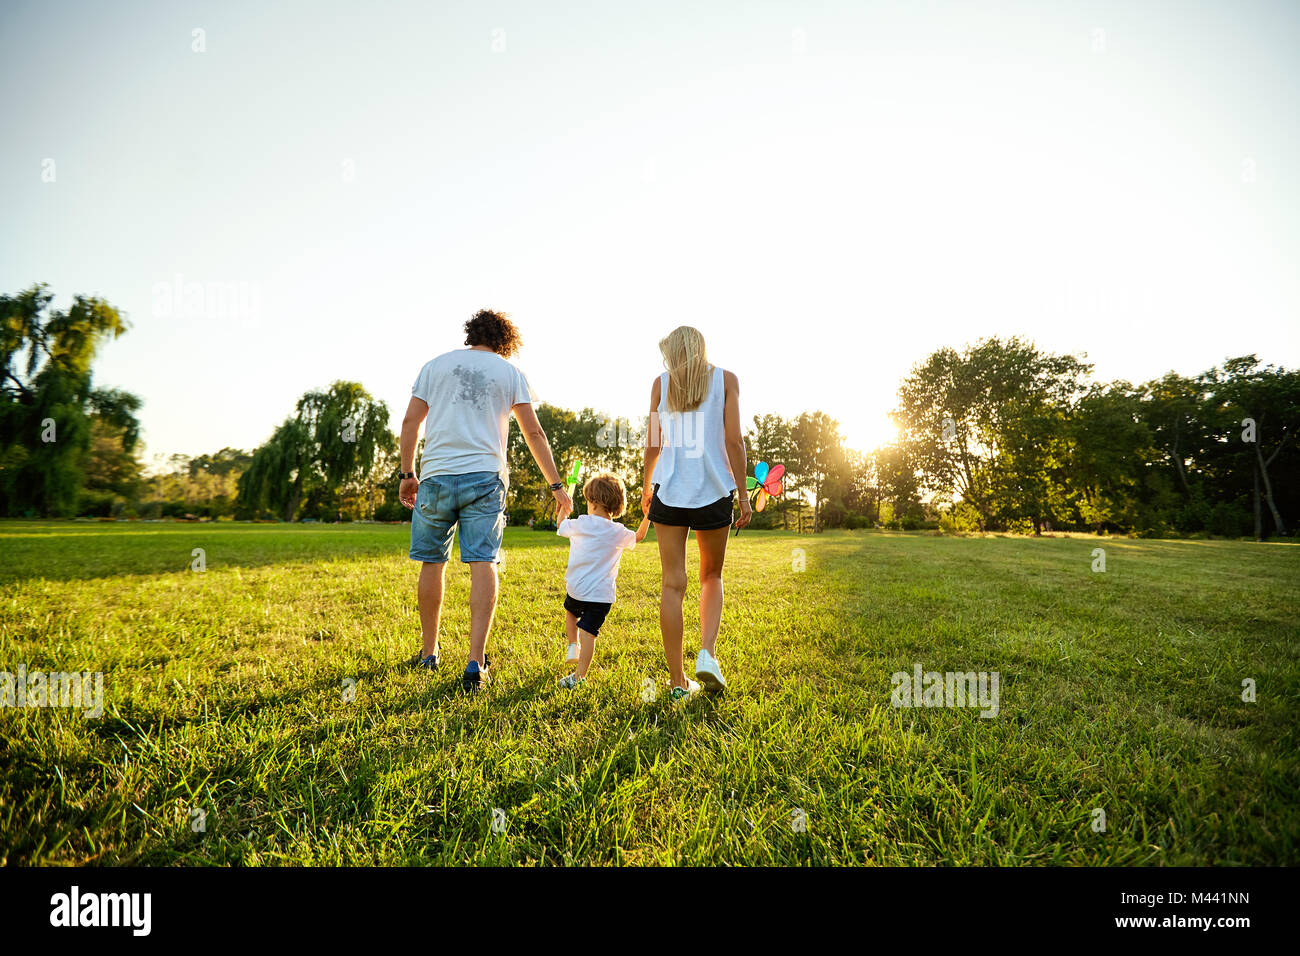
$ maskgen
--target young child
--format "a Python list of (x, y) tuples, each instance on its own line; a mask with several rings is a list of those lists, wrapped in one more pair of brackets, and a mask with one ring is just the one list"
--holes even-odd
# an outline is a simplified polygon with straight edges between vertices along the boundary
[(626, 500), (623, 485), (617, 476), (602, 472), (587, 480), (582, 492), (588, 506), (588, 513), (564, 520), (557, 528), (557, 534), (570, 539), (570, 555), (566, 573), (565, 626), (568, 644), (565, 662), (576, 662), (576, 670), (559, 681), (561, 687), (572, 689), (582, 684), (594, 655), (595, 639), (616, 597), (616, 580), (623, 551), (632, 549), (647, 536), (649, 521), (644, 518), (636, 533), (614, 520), (624, 513)]

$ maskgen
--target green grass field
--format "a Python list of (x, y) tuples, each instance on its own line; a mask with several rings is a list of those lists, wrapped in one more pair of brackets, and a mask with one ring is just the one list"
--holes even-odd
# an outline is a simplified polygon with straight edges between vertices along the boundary
[[(550, 534), (511, 529), (493, 640), (493, 687), (479, 696), (458, 691), (466, 646), (468, 573), (450, 565), (440, 676), (408, 668), (419, 635), (406, 527), (0, 522), (0, 670), (103, 671), (104, 715), (57, 708), (0, 709), (0, 862), (11, 864), (1158, 864), (1300, 864), (1300, 749), (1297, 738), (1300, 547), (1288, 544), (1075, 538), (966, 538), (859, 532), (804, 536), (746, 531), (730, 542), (720, 659), (731, 686), (725, 697), (671, 705), (657, 626), (658, 562), (653, 540), (628, 555), (588, 685), (561, 692), (564, 542)], [(998, 671), (1001, 710), (893, 708), (890, 675), (919, 663), (933, 671)], [(1106, 573), (1092, 572), (1092, 549), (1106, 548)], [(206, 571), (190, 571), (193, 548), (205, 549)], [(1257, 701), (1242, 702), (1244, 678), (1256, 681)], [(686, 605), (689, 639), (697, 589), (692, 583)], [(793, 571), (793, 549), (805, 549), (806, 571)], [(642, 700), (646, 679), (657, 681), (658, 699)]]

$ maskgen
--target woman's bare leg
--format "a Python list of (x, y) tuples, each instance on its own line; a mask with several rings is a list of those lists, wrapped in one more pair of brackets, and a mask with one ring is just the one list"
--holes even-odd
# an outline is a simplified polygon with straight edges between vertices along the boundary
[(715, 655), (715, 646), (720, 626), (723, 603), (723, 586), (722, 573), (730, 526), (719, 529), (695, 532), (700, 554), (700, 609), (701, 647)]
[(683, 665), (683, 604), (687, 582), (685, 563), (688, 528), (654, 523), (661, 563), (662, 583), (660, 607), (660, 624), (665, 654), (673, 687), (687, 687), (687, 680)]

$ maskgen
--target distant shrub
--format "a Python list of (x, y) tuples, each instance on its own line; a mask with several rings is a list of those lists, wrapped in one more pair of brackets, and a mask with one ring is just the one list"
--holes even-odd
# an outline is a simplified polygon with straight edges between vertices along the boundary
[(77, 512), (78, 516), (93, 517), (111, 517), (116, 496), (111, 492), (106, 491), (98, 492), (88, 491), (81, 494), (78, 504)]
[(374, 520), (384, 522), (401, 522), (410, 520), (411, 511), (398, 502), (389, 502), (376, 507), (374, 514)]
[(831, 500), (823, 503), (821, 510), (820, 519), (823, 528), (834, 528), (843, 527), (848, 514), (843, 505), (839, 501)]
[(1210, 533), (1227, 537), (1239, 537), (1249, 535), (1253, 529), (1253, 518), (1246, 509), (1236, 504), (1224, 502), (1214, 506), (1207, 517), (1206, 528)]
[(966, 502), (959, 502), (941, 514), (938, 524), (940, 529), (947, 533), (971, 533), (979, 530), (979, 519), (978, 512), (973, 506)]
[(518, 507), (507, 509), (507, 523), (512, 526), (521, 527), (526, 527), (530, 519), (536, 519), (536, 510), (530, 507)]

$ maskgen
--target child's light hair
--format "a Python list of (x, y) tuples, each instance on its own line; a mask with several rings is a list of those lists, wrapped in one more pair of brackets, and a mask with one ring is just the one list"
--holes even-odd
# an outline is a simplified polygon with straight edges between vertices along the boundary
[(602, 472), (589, 479), (583, 487), (583, 495), (588, 503), (598, 505), (607, 511), (611, 518), (617, 518), (624, 513), (626, 502), (624, 487), (618, 476), (607, 472)]
[(666, 406), (669, 411), (692, 411), (698, 408), (708, 393), (711, 367), (707, 357), (704, 338), (698, 330), (689, 326), (679, 326), (659, 343), (668, 373), (668, 393), (666, 397)]

